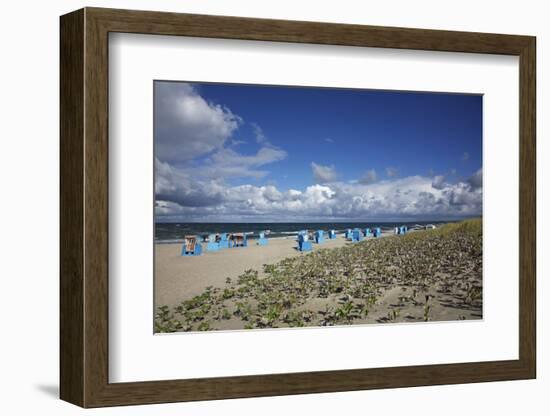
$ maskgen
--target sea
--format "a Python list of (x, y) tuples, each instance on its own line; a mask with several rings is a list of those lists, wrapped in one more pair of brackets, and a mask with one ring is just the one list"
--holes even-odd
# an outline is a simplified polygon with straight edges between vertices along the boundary
[(392, 230), (396, 227), (404, 225), (410, 228), (432, 224), (437, 225), (444, 222), (439, 221), (430, 221), (426, 222), (326, 222), (320, 223), (316, 222), (268, 223), (163, 223), (159, 222), (155, 223), (155, 243), (173, 243), (182, 242), (185, 235), (189, 235), (206, 236), (210, 234), (227, 233), (246, 233), (252, 238), (257, 237), (259, 232), (268, 231), (267, 238), (294, 238), (300, 230), (322, 230), (327, 231), (333, 229), (339, 234), (344, 233), (347, 229), (360, 228), (359, 229), (380, 227), (383, 232)]

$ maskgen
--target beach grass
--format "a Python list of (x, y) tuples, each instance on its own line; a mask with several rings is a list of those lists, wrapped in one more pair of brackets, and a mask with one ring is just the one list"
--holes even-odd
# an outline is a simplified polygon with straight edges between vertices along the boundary
[(482, 319), (482, 222), (480, 218), (442, 225), (434, 230), (417, 231), (401, 236), (371, 239), (337, 248), (316, 250), (304, 256), (286, 258), (273, 264), (265, 264), (262, 270), (249, 269), (235, 279), (227, 278), (224, 285), (207, 287), (203, 292), (172, 307), (164, 305), (157, 308), (155, 318), (155, 332), (198, 331), (340, 325), (379, 323)]

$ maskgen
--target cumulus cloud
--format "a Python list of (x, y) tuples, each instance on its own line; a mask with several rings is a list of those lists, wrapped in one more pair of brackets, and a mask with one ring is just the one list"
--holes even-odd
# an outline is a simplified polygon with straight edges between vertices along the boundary
[(436, 175), (438, 176), (434, 176), (432, 180), (432, 186), (434, 189), (438, 189), (440, 190), (444, 188), (445, 188), (446, 185), (444, 181), (445, 181), (445, 177), (441, 175)]
[[(191, 186), (192, 192), (182, 189), (178, 192), (193, 202), (182, 205), (171, 199), (159, 201), (156, 208), (156, 214), (190, 219), (195, 218), (202, 221), (215, 220), (252, 220), (275, 221), (290, 217), (296, 220), (370, 220), (395, 218), (426, 219), (448, 218), (480, 215), (482, 206), (482, 188), (476, 188), (466, 181), (453, 184), (441, 182), (439, 189), (433, 187), (433, 179), (425, 176), (411, 176), (390, 180), (384, 180), (369, 184), (342, 182), (310, 185), (303, 190), (291, 189), (284, 192), (273, 185), (261, 186), (250, 185), (228, 186), (214, 182), (205, 182), (198, 186)], [(195, 203), (201, 199), (209, 204), (199, 208)], [(205, 197), (212, 193), (210, 198)]]
[(360, 178), (358, 182), (362, 184), (369, 184), (373, 183), (377, 181), (377, 175), (375, 169), (371, 169), (371, 170), (366, 171), (362, 177)]
[[(268, 175), (267, 166), (288, 158), (287, 151), (272, 144), (259, 125), (250, 123), (257, 144), (246, 146), (246, 154), (238, 152), (240, 141), (236, 133), (244, 121), (228, 108), (204, 99), (193, 86), (183, 83), (173, 84), (159, 83), (155, 85), (155, 214), (162, 219), (185, 221), (240, 221), (248, 219), (252, 221), (305, 220), (368, 220), (398, 218), (427, 218), (431, 219), (480, 215), (482, 200), (482, 173), (481, 168), (467, 179), (449, 184), (442, 175), (398, 177), (397, 168), (387, 166), (383, 181), (374, 169), (368, 170), (358, 181), (342, 182), (334, 165), (323, 165), (311, 161), (314, 184), (301, 189), (280, 189), (273, 183), (262, 185), (242, 184), (246, 178), (258, 180)], [(323, 139), (330, 143), (332, 139)]]
[(482, 170), (481, 168), (473, 174), (469, 179), (468, 177), (468, 182), (471, 186), (472, 188), (477, 189), (481, 188), (482, 186)]
[(332, 143), (335, 141), (331, 138), (325, 138), (324, 141), (328, 143)]
[(398, 169), (393, 167), (386, 167), (385, 171), (386, 175), (388, 178), (392, 178), (396, 177), (398, 173)]
[(183, 207), (204, 207), (218, 205), (224, 202), (225, 187), (222, 182), (214, 180), (201, 180), (192, 173), (185, 170), (175, 168), (165, 162), (155, 159), (155, 191), (156, 201), (159, 202), (175, 204), (172, 208)]
[(318, 164), (314, 162), (311, 162), (311, 166), (314, 179), (316, 183), (321, 183), (321, 184), (333, 182), (337, 180), (338, 175), (334, 166), (326, 166)]
[(240, 117), (234, 114), (226, 107), (206, 101), (191, 85), (184, 83), (164, 83), (160, 82), (155, 84), (155, 112), (154, 116), (155, 136), (155, 155), (162, 161), (175, 163), (190, 160), (222, 148), (226, 141), (240, 125), (242, 121)]
[(458, 184), (449, 189), (444, 190), (447, 196), (448, 196), (449, 202), (452, 206), (459, 206), (459, 207), (472, 205), (477, 204), (481, 205), (481, 192), (473, 191), (471, 187), (467, 184), (462, 183), (458, 183)]
[[(178, 204), (183, 207), (207, 207), (222, 204), (227, 200), (228, 188), (226, 183), (228, 179), (241, 178), (248, 178), (259, 179), (265, 177), (269, 172), (258, 168), (264, 165), (281, 160), (286, 157), (286, 152), (280, 149), (268, 147), (263, 147), (254, 155), (242, 155), (231, 149), (222, 149), (206, 159), (200, 167), (192, 165), (177, 167), (155, 158), (155, 188), (156, 200)], [(277, 199), (277, 190), (272, 186), (267, 188), (266, 199), (271, 200)]]
[[(212, 193), (215, 184), (221, 183), (228, 178), (249, 178), (260, 179), (270, 173), (260, 167), (285, 159), (287, 152), (271, 144), (258, 124), (251, 123), (256, 140), (260, 147), (254, 154), (242, 154), (236, 151), (237, 146), (247, 143), (235, 137), (235, 133), (243, 122), (242, 118), (232, 112), (228, 108), (206, 101), (193, 86), (186, 83), (156, 83), (155, 88), (155, 138), (156, 176), (157, 197), (162, 197), (171, 202), (177, 202), (184, 206), (205, 204), (210, 205), (221, 202), (220, 193)], [(172, 189), (163, 189), (167, 182), (173, 183)], [(203, 193), (210, 192), (208, 197)]]

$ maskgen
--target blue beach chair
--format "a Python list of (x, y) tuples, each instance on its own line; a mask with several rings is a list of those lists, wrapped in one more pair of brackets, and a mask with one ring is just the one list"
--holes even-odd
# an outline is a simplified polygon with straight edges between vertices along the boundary
[(403, 235), (407, 233), (408, 229), (405, 225), (398, 227), (395, 228), (395, 233), (399, 235)]
[(324, 234), (323, 230), (317, 230), (315, 233), (315, 241), (318, 245), (319, 244), (323, 243), (324, 239)]
[(209, 251), (219, 251), (219, 249), (220, 247), (215, 234), (210, 234), (208, 237), (207, 241), (207, 245), (206, 250)]
[(370, 228), (366, 228), (364, 231), (364, 236), (367, 237), (371, 237), (373, 235), (371, 230)]
[(360, 229), (357, 228), (352, 231), (352, 235), (351, 240), (353, 242), (358, 242), (362, 240), (363, 238), (363, 236)]
[(352, 235), (353, 233), (351, 229), (347, 229), (345, 233), (345, 239), (348, 240), (352, 240)]
[(196, 236), (185, 236), (181, 254), (183, 256), (197, 256), (201, 254), (202, 250), (202, 246), (201, 244), (197, 242)]
[(330, 230), (328, 233), (328, 238), (330, 239), (334, 239), (336, 238), (336, 234), (335, 230)]
[(233, 234), (233, 243), (232, 247), (246, 247), (248, 246), (247, 235), (244, 233), (240, 233), (236, 234)]
[(227, 233), (221, 233), (218, 237), (217, 241), (219, 245), (219, 249), (223, 249), (228, 248), (230, 247)]
[(380, 237), (381, 235), (381, 228), (379, 227), (375, 227), (377, 228), (374, 228), (373, 232), (373, 236), (376, 237)]
[(265, 236), (265, 232), (260, 232), (259, 234), (259, 238), (257, 242), (257, 245), (262, 246), (266, 246), (268, 243), (268, 241), (266, 237)]
[(299, 234), (298, 239), (298, 249), (303, 252), (306, 251), (311, 251), (312, 249), (312, 245), (310, 240), (309, 242), (309, 236), (306, 234)]

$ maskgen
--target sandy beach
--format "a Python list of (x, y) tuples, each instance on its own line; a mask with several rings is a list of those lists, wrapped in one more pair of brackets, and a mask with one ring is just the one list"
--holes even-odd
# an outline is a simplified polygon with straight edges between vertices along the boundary
[(270, 239), (267, 246), (259, 246), (251, 239), (248, 247), (227, 249), (216, 252), (206, 252), (199, 256), (180, 256), (181, 244), (157, 244), (155, 248), (155, 324), (157, 332), (220, 330), (386, 323), (469, 320), (482, 319), (482, 244), (480, 219), (447, 224), (435, 230), (412, 231), (405, 235), (384, 234), (378, 238), (371, 237), (354, 243), (348, 241), (341, 235), (320, 245), (313, 243), (313, 251), (302, 253), (296, 249), (297, 243), (293, 238)]
[[(267, 246), (258, 246), (255, 240), (249, 240), (249, 246), (245, 248), (224, 249), (217, 252), (204, 252), (199, 256), (181, 256), (182, 243), (160, 244), (155, 244), (155, 307), (166, 305), (172, 307), (184, 300), (199, 295), (209, 286), (220, 287), (224, 285), (227, 278), (235, 279), (249, 269), (263, 270), (263, 264), (273, 264), (285, 258), (307, 255), (307, 252), (301, 252), (296, 249), (298, 243), (292, 238), (270, 239)], [(345, 246), (352, 243), (345, 240), (341, 234), (336, 239), (326, 240), (320, 245), (313, 243), (313, 250), (328, 249)]]

